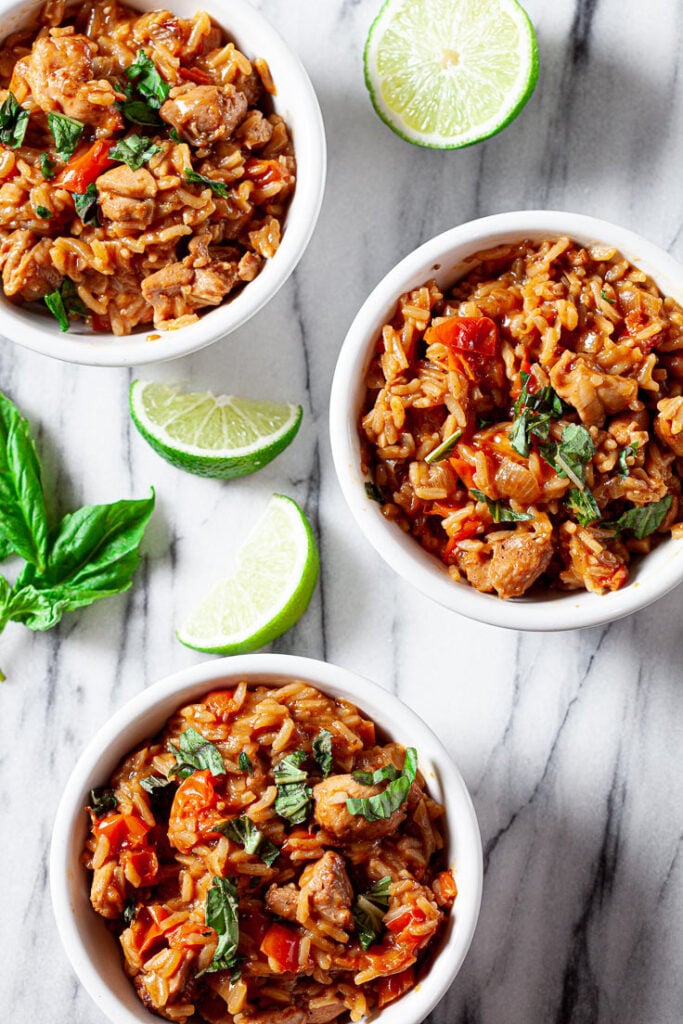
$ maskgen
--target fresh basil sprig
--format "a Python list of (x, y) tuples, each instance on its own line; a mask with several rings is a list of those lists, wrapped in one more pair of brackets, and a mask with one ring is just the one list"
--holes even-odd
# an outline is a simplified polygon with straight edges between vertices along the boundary
[(617, 520), (603, 524), (608, 528), (612, 528), (617, 534), (628, 530), (638, 539), (642, 539), (659, 528), (670, 508), (673, 500), (672, 495), (665, 495), (662, 499), (642, 506), (632, 508), (623, 513)]
[(332, 733), (325, 729), (321, 729), (314, 739), (312, 744), (313, 758), (320, 769), (324, 778), (328, 777), (331, 771), (333, 763), (333, 758)]
[(618, 475), (623, 478), (630, 476), (630, 468), (627, 462), (628, 457), (635, 457), (639, 447), (638, 442), (634, 442), (621, 450), (618, 459)]
[(137, 134), (132, 134), (118, 141), (109, 152), (109, 157), (114, 160), (120, 160), (134, 171), (138, 170), (156, 154), (161, 151), (161, 147), (150, 140), (148, 136)]
[(169, 774), (185, 779), (196, 771), (203, 770), (209, 770), (212, 775), (217, 776), (227, 773), (220, 753), (213, 743), (207, 740), (194, 728), (190, 727), (180, 735), (177, 748), (169, 743), (169, 748), (174, 754), (176, 758), (176, 765), (171, 768)]
[(213, 831), (219, 832), (234, 842), (242, 846), (247, 854), (258, 854), (261, 860), (270, 867), (280, 854), (279, 850), (257, 827), (246, 814), (238, 818), (222, 822), (213, 827)]
[(445, 439), (425, 457), (425, 463), (431, 464), (442, 461), (450, 456), (454, 449), (456, 444), (461, 438), (463, 433), (463, 429), (458, 429)]
[(239, 939), (239, 904), (236, 885), (228, 879), (218, 876), (214, 876), (206, 898), (205, 917), (206, 925), (214, 929), (218, 936), (218, 942), (212, 961), (197, 977), (203, 974), (226, 970), (234, 970), (239, 962), (236, 955)]
[(7, 97), (0, 107), (0, 143), (12, 148), (17, 148), (22, 145), (28, 125), (30, 115), (29, 110), (22, 107), (18, 102), (11, 90)]
[(569, 478), (576, 487), (582, 490), (585, 483), (585, 470), (596, 450), (595, 445), (588, 430), (583, 426), (575, 424), (569, 424), (564, 427), (560, 442), (550, 442), (542, 446), (540, 450), (543, 459), (556, 470), (559, 476)]
[(195, 171), (190, 168), (186, 168), (184, 172), (187, 183), (202, 185), (211, 189), (212, 193), (226, 199), (228, 195), (228, 186), (223, 182), (212, 179), (201, 174)]
[(53, 179), (56, 176), (48, 153), (42, 153), (40, 159), (41, 172), (44, 179), (49, 180)]
[(139, 49), (135, 61), (126, 70), (126, 76), (133, 85), (138, 94), (154, 109), (159, 109), (167, 99), (170, 92), (170, 86), (162, 77), (151, 58), (147, 56), (143, 49)]
[(98, 191), (95, 184), (91, 183), (84, 193), (73, 193), (73, 199), (76, 212), (83, 223), (87, 225), (98, 225), (99, 221), (98, 196)]
[(241, 771), (252, 777), (254, 773), (253, 768), (253, 763), (245, 751), (241, 751), (238, 757), (238, 766)]
[(389, 887), (391, 883), (391, 876), (385, 876), (376, 882), (370, 890), (357, 896), (352, 910), (359, 942), (365, 952), (381, 933), (384, 914), (388, 908), (389, 900)]
[(492, 517), (495, 523), (504, 522), (527, 521), (533, 519), (533, 514), (515, 512), (501, 500), (495, 501), (489, 498), (482, 492), (473, 488), (470, 492), (477, 500), (485, 502)]
[(377, 785), (383, 781), (392, 781), (400, 777), (401, 773), (393, 764), (388, 764), (372, 772), (367, 772), (360, 770), (354, 771), (352, 774), (353, 779), (366, 786)]
[(509, 438), (514, 449), (524, 457), (528, 457), (531, 449), (531, 440), (544, 441), (548, 439), (551, 420), (560, 418), (564, 409), (562, 401), (551, 386), (544, 386), (534, 393), (529, 392), (530, 374), (523, 371), (520, 375), (522, 383), (522, 390), (514, 406), (514, 419)]
[(48, 544), (48, 528), (46, 507), (41, 480), (41, 467), (35, 445), (31, 437), (29, 424), (10, 400), (0, 393), (0, 544), (4, 549), (5, 557), (10, 553), (16, 554), (42, 572), (46, 567)]
[(91, 789), (89, 797), (90, 801), (89, 806), (96, 818), (100, 818), (105, 815), (108, 811), (113, 810), (118, 806), (118, 800), (112, 789), (100, 788), (98, 789)]
[(44, 297), (44, 303), (60, 324), (60, 329), (64, 332), (68, 330), (70, 325), (70, 317), (83, 317), (87, 316), (87, 311), (77, 292), (74, 282), (69, 278), (65, 278), (59, 288)]
[(57, 154), (62, 160), (67, 161), (75, 150), (82, 136), (85, 125), (79, 121), (58, 113), (48, 113), (48, 126), (53, 137)]
[(312, 789), (306, 785), (308, 774), (299, 767), (307, 758), (305, 751), (299, 750), (285, 756), (275, 768), (273, 773), (277, 788), (277, 793), (274, 808), (277, 814), (285, 819), (291, 824), (301, 824), (307, 820), (312, 810)]
[(578, 489), (571, 489), (567, 492), (566, 501), (567, 507), (581, 525), (586, 526), (601, 518), (602, 512), (592, 492), (586, 486), (582, 490)]
[(140, 780), (140, 785), (142, 789), (151, 795), (160, 790), (166, 789), (170, 785), (172, 785), (174, 780), (171, 778), (152, 774)]
[(416, 777), (417, 767), (417, 752), (415, 748), (409, 747), (406, 752), (403, 768), (399, 776), (392, 780), (383, 792), (366, 798), (347, 798), (346, 803), (347, 810), (353, 815), (362, 815), (366, 820), (371, 821), (389, 818), (406, 800), (412, 783)]

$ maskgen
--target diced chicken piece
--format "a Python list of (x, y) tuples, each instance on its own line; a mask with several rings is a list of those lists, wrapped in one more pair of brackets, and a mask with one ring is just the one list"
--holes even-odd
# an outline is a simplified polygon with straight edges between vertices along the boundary
[(384, 785), (372, 786), (365, 786), (353, 779), (352, 775), (335, 775), (317, 784), (312, 790), (315, 804), (314, 817), (318, 824), (337, 839), (341, 843), (363, 840), (373, 842), (395, 831), (406, 815), (405, 803), (388, 818), (370, 822), (361, 815), (352, 815), (346, 807), (346, 799), (369, 797), (375, 795), (384, 789)]
[(561, 552), (567, 569), (559, 575), (565, 585), (571, 589), (584, 588), (594, 593), (601, 593), (618, 590), (629, 581), (628, 569), (622, 560), (605, 546), (590, 527), (576, 528), (570, 523), (563, 523), (560, 527), (560, 544)]
[(603, 426), (607, 415), (630, 409), (635, 410), (639, 408), (637, 380), (617, 375), (604, 373), (595, 362), (585, 355), (578, 355), (570, 351), (565, 351), (550, 371), (550, 381), (557, 394), (577, 410), (582, 421), (586, 425)]
[(10, 87), (15, 95), (22, 96), (29, 90), (41, 109), (52, 112), (57, 111), (91, 126), (112, 132), (122, 128), (124, 123), (121, 114), (115, 106), (117, 95), (112, 85), (105, 79), (93, 81), (93, 45), (85, 36), (76, 34), (55, 37), (45, 36), (37, 39), (30, 54), (18, 61), (15, 67)]
[(266, 907), (271, 913), (288, 920), (292, 921), (296, 921), (297, 908), (299, 897), (299, 891), (295, 885), (291, 884), (285, 886), (279, 887), (274, 884), (266, 891), (265, 901)]
[(231, 290), (239, 279), (235, 264), (216, 261), (208, 267), (195, 269), (190, 263), (193, 257), (188, 257), (185, 261), (172, 264), (149, 276), (142, 282), (142, 292), (145, 299), (153, 306), (155, 323), (191, 313), (196, 309), (209, 305), (218, 305)]
[(32, 301), (43, 297), (56, 289), (63, 277), (53, 264), (50, 255), (52, 240), (45, 238), (40, 240), (32, 232), (25, 230), (16, 230), (0, 244), (0, 264), (4, 291), (7, 296), (20, 295), (25, 301)]
[(335, 998), (329, 1002), (321, 1006), (317, 1006), (313, 1009), (308, 1008), (306, 1020), (306, 1024), (327, 1024), (338, 1017), (348, 1009), (343, 1002)]
[(273, 126), (259, 110), (252, 110), (246, 116), (236, 131), (236, 136), (247, 149), (253, 150), (263, 148), (270, 140), (273, 133)]
[(150, 172), (143, 167), (134, 171), (125, 164), (108, 170), (97, 179), (97, 185), (101, 210), (104, 217), (113, 222), (124, 231), (144, 230), (153, 222), (155, 214), (155, 205), (154, 198), (157, 193), (157, 184)]
[(546, 569), (554, 551), (549, 537), (528, 531), (517, 530), (514, 534), (500, 543), (493, 546), (493, 554), (489, 568), (489, 577), (491, 583), (501, 598), (520, 597), (526, 592)]
[(116, 860), (109, 860), (94, 870), (90, 896), (91, 903), (96, 912), (106, 918), (114, 920), (122, 914), (124, 909), (126, 887), (122, 869)]
[(490, 559), (484, 545), (471, 546), (464, 545), (456, 547), (455, 553), (455, 562), (459, 570), (464, 573), (469, 583), (478, 590), (485, 593), (489, 593), (494, 589), (490, 576)]
[(683, 457), (683, 396), (663, 399), (657, 404), (658, 414), (654, 423), (655, 432), (662, 442), (679, 457)]
[(221, 88), (213, 85), (198, 85), (187, 88), (183, 87), (174, 91), (173, 96), (164, 103), (160, 111), (161, 118), (174, 127), (184, 139), (195, 145), (209, 145), (230, 137), (235, 129), (242, 121), (247, 111), (247, 98), (232, 85), (227, 85)]
[(305, 867), (299, 882), (302, 891), (306, 892), (311, 910), (321, 918), (341, 929), (350, 929), (353, 920), (351, 910), (353, 899), (353, 890), (346, 871), (344, 859), (340, 854), (327, 850), (321, 859)]

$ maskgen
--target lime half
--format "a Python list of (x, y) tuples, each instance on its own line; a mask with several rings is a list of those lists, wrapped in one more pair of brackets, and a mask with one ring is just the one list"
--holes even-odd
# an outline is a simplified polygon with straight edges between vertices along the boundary
[(408, 141), (422, 146), (445, 149), (464, 147), (487, 138), (503, 129), (520, 111), (532, 93), (538, 77), (538, 49), (534, 29), (524, 9), (514, 0), (386, 0), (368, 35), (364, 56), (366, 84), (376, 111), (392, 130)]
[(215, 396), (209, 392), (183, 393), (176, 386), (135, 380), (131, 386), (129, 398), (131, 416), (138, 430), (154, 450), (174, 466), (199, 475), (228, 479), (252, 473), (269, 463), (289, 445), (298, 431), (302, 416), (301, 406), (240, 398), (233, 396)]
[(216, 583), (176, 635), (182, 643), (197, 650), (218, 654), (237, 654), (256, 650), (275, 639), (295, 624), (307, 608), (317, 580), (319, 565), (319, 556), (312, 530), (303, 512), (292, 499), (276, 494), (271, 499), (262, 517), (255, 525), (237, 555), (237, 569), (232, 577)]

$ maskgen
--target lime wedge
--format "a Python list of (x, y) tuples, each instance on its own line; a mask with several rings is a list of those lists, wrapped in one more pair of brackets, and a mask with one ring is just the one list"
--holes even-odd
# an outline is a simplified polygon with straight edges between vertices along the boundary
[(307, 608), (317, 580), (319, 556), (312, 530), (303, 512), (292, 499), (276, 494), (271, 499), (262, 517), (254, 526), (236, 557), (236, 571), (232, 577), (216, 583), (177, 633), (178, 639), (184, 644), (197, 650), (218, 654), (237, 654), (256, 650), (275, 639), (295, 624)]
[(209, 392), (183, 393), (176, 386), (135, 380), (130, 388), (129, 403), (132, 419), (142, 436), (159, 455), (178, 468), (203, 476), (228, 479), (252, 473), (269, 463), (289, 445), (298, 431), (302, 416), (301, 406), (225, 396), (215, 396)]
[(520, 111), (532, 93), (538, 77), (538, 49), (534, 29), (524, 9), (514, 0), (386, 0), (368, 35), (364, 56), (366, 85), (377, 113), (392, 130), (408, 141), (423, 146), (443, 149), (460, 148), (485, 139), (503, 129)]

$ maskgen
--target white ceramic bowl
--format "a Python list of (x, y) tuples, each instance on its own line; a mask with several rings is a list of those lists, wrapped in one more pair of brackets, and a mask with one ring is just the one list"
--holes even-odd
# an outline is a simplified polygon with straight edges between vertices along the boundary
[(280, 684), (297, 678), (308, 681), (330, 696), (350, 699), (392, 739), (418, 748), (419, 764), (433, 796), (445, 805), (448, 856), (458, 887), (458, 896), (434, 963), (419, 985), (394, 1005), (389, 1005), (376, 1018), (382, 1024), (417, 1024), (427, 1016), (448, 989), (459, 970), (472, 940), (479, 912), (482, 883), (482, 859), (481, 842), (474, 808), (461, 776), (440, 741), (415, 713), (386, 690), (345, 670), (323, 662), (284, 655), (260, 654), (211, 661), (185, 670), (155, 684), (130, 701), (103, 726), (81, 755), (67, 784), (56, 815), (50, 855), (50, 880), (53, 908), (61, 938), (74, 970), (100, 1010), (117, 1024), (152, 1024), (159, 1019), (144, 1009), (123, 969), (118, 943), (103, 919), (90, 908), (88, 874), (79, 861), (88, 826), (85, 809), (90, 788), (104, 785), (119, 762), (136, 744), (158, 732), (173, 711), (217, 686), (242, 680)]
[(661, 290), (683, 304), (683, 268), (666, 252), (632, 232), (600, 220), (573, 213), (550, 211), (519, 211), (487, 217), (458, 226), (434, 238), (408, 255), (381, 280), (358, 312), (343, 343), (334, 376), (330, 405), (330, 434), (335, 467), (341, 488), (359, 527), (376, 550), (399, 575), (440, 604), (470, 618), (498, 626), (528, 630), (561, 630), (602, 624), (633, 613), (667, 593), (683, 581), (683, 541), (668, 539), (632, 567), (631, 582), (621, 590), (601, 596), (582, 591), (565, 593), (555, 592), (507, 601), (452, 581), (441, 561), (427, 553), (415, 539), (384, 518), (378, 505), (367, 497), (361, 471), (358, 420), (365, 393), (364, 379), (383, 324), (392, 318), (400, 295), (434, 277), (441, 287), (449, 287), (472, 267), (462, 262), (475, 253), (498, 244), (526, 238), (535, 240), (567, 234), (580, 243), (606, 243), (614, 246), (635, 265), (650, 274)]
[[(68, 333), (62, 333), (55, 319), (9, 302), (0, 288), (0, 332), (13, 341), (31, 349), (70, 362), (106, 366), (136, 365), (173, 359), (205, 347), (242, 326), (275, 295), (294, 270), (308, 244), (316, 224), (323, 197), (326, 171), (326, 146), (323, 122), (315, 93), (303, 65), (264, 16), (246, 0), (201, 0), (169, 0), (167, 7), (179, 16), (191, 16), (200, 8), (207, 11), (247, 56), (267, 59), (278, 93), (273, 99), (275, 111), (284, 117), (292, 132), (297, 163), (297, 184), (286, 218), (281, 245), (274, 257), (267, 261), (261, 273), (234, 298), (223, 305), (200, 313), (198, 322), (176, 331), (159, 331), (148, 325), (143, 331), (123, 338), (105, 332), (96, 334), (73, 322)], [(0, 0), (0, 39), (30, 22), (45, 0)], [(135, 10), (146, 11), (163, 7), (159, 0), (126, 0)]]

